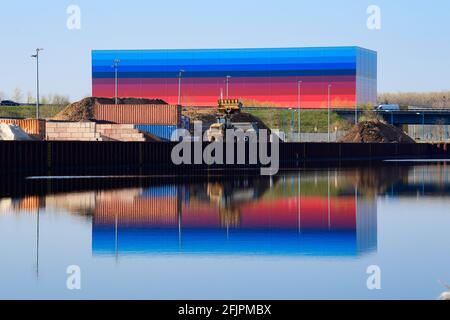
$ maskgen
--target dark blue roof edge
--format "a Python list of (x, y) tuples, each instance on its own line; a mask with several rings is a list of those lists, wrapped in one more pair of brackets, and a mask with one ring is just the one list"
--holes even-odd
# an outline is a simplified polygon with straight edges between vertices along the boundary
[(339, 48), (346, 49), (353, 48), (366, 51), (372, 52), (377, 54), (377, 51), (360, 46), (310, 46), (298, 47), (295, 46), (291, 47), (244, 47), (236, 48), (238, 47), (226, 48), (181, 48), (161, 49), (163, 48), (155, 49), (92, 49), (91, 52), (121, 51), (173, 51), (196, 50), (212, 50), (210, 51), (219, 50), (250, 50), (255, 49), (253, 50), (287, 49), (341, 49)]

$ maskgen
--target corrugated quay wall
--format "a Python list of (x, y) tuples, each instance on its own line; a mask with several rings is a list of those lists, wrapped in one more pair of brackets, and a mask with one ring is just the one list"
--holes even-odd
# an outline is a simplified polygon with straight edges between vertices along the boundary
[[(259, 168), (260, 165), (248, 165), (249, 145), (246, 146), (247, 165), (225, 165), (207, 166), (206, 164), (196, 165), (187, 164), (180, 166), (173, 165), (171, 154), (176, 143), (166, 142), (102, 142), (42, 141), (0, 141), (0, 174), (59, 174), (144, 174), (146, 170), (157, 170), (161, 172), (166, 169), (173, 173), (189, 174), (193, 169), (222, 168), (230, 169), (249, 168)], [(445, 144), (363, 144), (341, 143), (281, 143), (279, 147), (280, 168), (292, 168), (305, 166), (310, 164), (315, 166), (320, 165), (366, 165), (372, 163), (380, 163), (386, 160), (423, 159), (450, 159), (450, 148)], [(237, 163), (237, 146), (235, 146), (234, 163)], [(193, 151), (190, 158), (193, 163), (195, 153)], [(224, 159), (226, 159), (226, 148), (224, 148)], [(203, 150), (209, 145), (204, 142)]]
[(104, 121), (121, 124), (143, 124), (166, 125), (181, 125), (181, 106), (171, 105), (103, 105), (97, 104), (95, 107), (95, 120)]

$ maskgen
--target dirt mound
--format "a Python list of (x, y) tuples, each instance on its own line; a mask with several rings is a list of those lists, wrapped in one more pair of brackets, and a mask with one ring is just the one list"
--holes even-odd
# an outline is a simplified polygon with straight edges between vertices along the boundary
[(182, 114), (187, 117), (190, 118), (191, 122), (198, 121), (202, 121), (205, 125), (210, 123), (214, 123), (218, 121), (216, 119), (219, 115), (219, 114), (217, 110), (212, 108), (183, 108)]
[[(217, 118), (223, 116), (219, 113), (217, 109), (209, 108), (183, 108), (183, 115), (190, 118), (191, 122), (198, 121), (202, 121), (204, 126), (209, 126), (217, 122)], [(259, 129), (269, 129), (262, 120), (250, 114), (246, 113), (239, 113), (231, 116), (231, 122), (244, 122), (257, 123)]]
[[(70, 104), (65, 109), (55, 116), (52, 120), (69, 121), (73, 121), (77, 122), (82, 121), (89, 121), (94, 119), (94, 108), (95, 104), (115, 104), (115, 98), (107, 98), (89, 97), (83, 99), (80, 101)], [(164, 101), (159, 99), (150, 99), (128, 98), (118, 98), (118, 104), (168, 104)]]
[(407, 135), (400, 129), (391, 125), (378, 120), (372, 120), (359, 123), (359, 124), (351, 129), (340, 141), (346, 143), (415, 143), (415, 141)]

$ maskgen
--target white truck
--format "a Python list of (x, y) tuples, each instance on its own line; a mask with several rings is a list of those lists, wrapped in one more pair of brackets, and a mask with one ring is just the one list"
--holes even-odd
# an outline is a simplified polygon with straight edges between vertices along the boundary
[(228, 129), (234, 130), (243, 132), (244, 135), (243, 138), (247, 143), (253, 135), (257, 138), (258, 133), (257, 126), (252, 123), (230, 123), (228, 126), (224, 123), (219, 122), (214, 124), (208, 129), (206, 134), (208, 142), (216, 142), (224, 141), (226, 132), (224, 132)]

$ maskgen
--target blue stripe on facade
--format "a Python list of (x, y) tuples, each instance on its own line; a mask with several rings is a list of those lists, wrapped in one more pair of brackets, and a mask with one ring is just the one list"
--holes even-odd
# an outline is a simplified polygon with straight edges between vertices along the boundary
[[(336, 70), (341, 69), (356, 69), (356, 62), (354, 63), (339, 63), (317, 64), (280, 64), (258, 65), (210, 65), (184, 66), (180, 65), (174, 66), (159, 65), (149, 66), (120, 66), (119, 71), (122, 72), (174, 72), (178, 74), (179, 70), (183, 69), (186, 73), (191, 72), (229, 71), (274, 71), (297, 70), (327, 70), (332, 69)], [(110, 72), (113, 68), (110, 66), (97, 66), (93, 68), (93, 73), (102, 72)]]
[[(234, 77), (267, 77), (306, 76), (356, 76), (356, 70), (352, 69), (344, 70), (301, 70), (297, 71), (293, 70), (279, 71), (253, 71), (209, 72), (201, 72), (187, 73), (182, 76), (185, 78), (211, 78), (231, 76)], [(176, 78), (173, 72), (120, 72), (120, 78), (124, 79), (139, 78)], [(114, 78), (114, 72), (93, 72), (93, 78), (101, 79), (110, 78)]]

